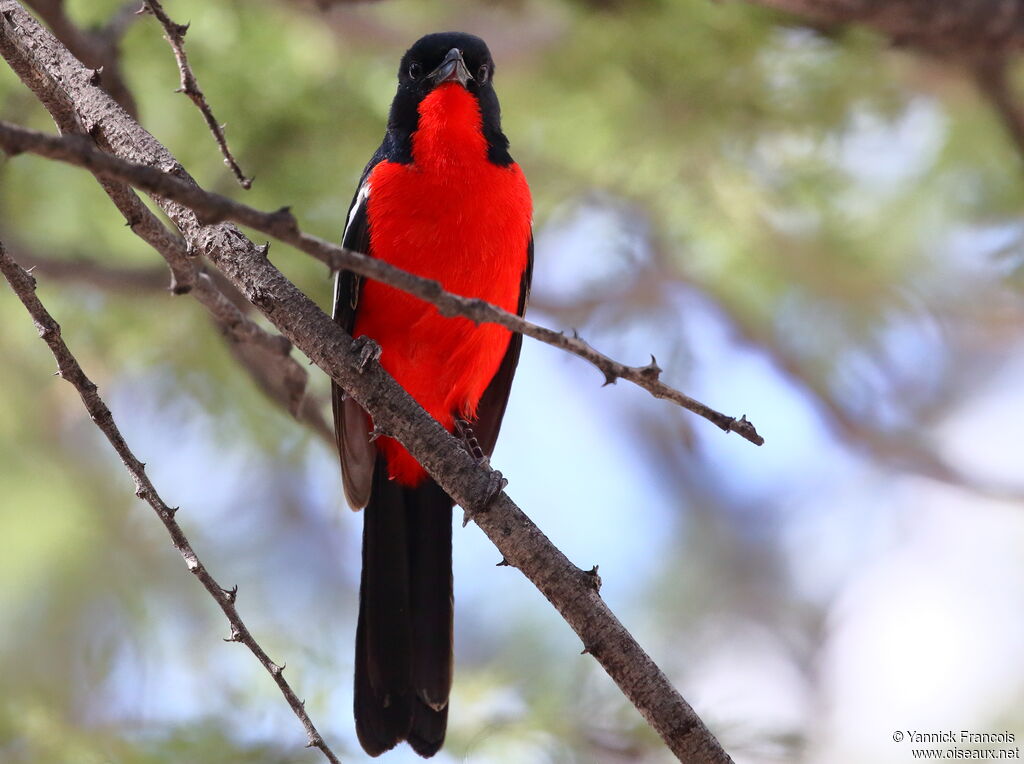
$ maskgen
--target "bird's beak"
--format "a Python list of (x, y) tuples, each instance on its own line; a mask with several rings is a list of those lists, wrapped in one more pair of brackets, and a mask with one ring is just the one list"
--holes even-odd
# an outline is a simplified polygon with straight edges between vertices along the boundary
[(461, 52), (458, 48), (453, 48), (448, 53), (440, 65), (428, 75), (436, 86), (448, 82), (457, 82), (466, 88), (468, 82), (474, 79), (467, 68)]

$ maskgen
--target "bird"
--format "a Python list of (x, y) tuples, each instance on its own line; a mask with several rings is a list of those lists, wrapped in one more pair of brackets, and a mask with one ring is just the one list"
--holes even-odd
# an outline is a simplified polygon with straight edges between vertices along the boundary
[[(533, 265), (532, 199), (525, 175), (510, 155), (494, 85), (495, 65), (487, 45), (481, 38), (459, 31), (422, 36), (403, 55), (383, 141), (364, 169), (350, 207), (342, 245), (439, 283), (449, 292), (486, 301), (522, 316), (529, 296)], [(357, 737), (367, 754), (376, 757), (405, 740), (422, 758), (432, 757), (445, 743), (453, 671), (452, 500), (398, 441), (377, 434), (371, 417), (335, 384), (331, 397), (346, 500), (354, 510), (363, 509), (362, 563), (354, 665), (354, 713)], [(477, 324), (463, 317), (443, 317), (431, 304), (382, 283), (342, 270), (335, 279), (333, 319), (351, 335), (363, 361), (373, 358), (441, 425), (462, 437), (468, 450), (481, 462), (490, 458), (501, 425), (521, 350), (522, 336), (495, 324)]]

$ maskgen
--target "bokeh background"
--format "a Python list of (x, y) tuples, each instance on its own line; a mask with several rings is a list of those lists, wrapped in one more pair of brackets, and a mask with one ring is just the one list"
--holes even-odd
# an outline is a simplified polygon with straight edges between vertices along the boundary
[[(506, 131), (536, 196), (537, 265), (530, 319), (579, 331), (601, 350), (633, 364), (656, 356), (669, 382), (729, 414), (748, 414), (768, 441), (761, 449), (625, 384), (601, 388), (601, 374), (565, 354), (527, 340), (495, 463), (510, 480), (510, 494), (579, 566), (600, 565), (606, 599), (740, 762), (909, 762), (909, 744), (893, 742), (894, 730), (1007, 732), (1024, 738), (1024, 239), (1022, 161), (987, 99), (958, 65), (900, 49), (861, 28), (819, 28), (739, 2), (695, 0), (307, 3), (278, 0), (173, 0), (167, 12), (190, 23), (188, 55), (254, 189), (236, 187), (192, 103), (178, 94), (176, 65), (152, 16), (128, 25), (121, 60), (142, 121), (204, 185), (270, 210), (288, 203), (309, 231), (336, 241), (361, 168), (380, 140), (401, 52), (422, 33), (455, 28), (483, 35), (494, 52)], [(192, 578), (67, 384), (51, 376), (54, 362), (6, 286), (0, 295), (0, 754), (3, 762), (318, 762), (270, 678), (243, 647), (223, 642), (228, 624)], [(0, 237), (17, 259), (38, 264), (40, 293), (156, 483), (215, 577), (240, 588), (238, 605), (255, 635), (286, 670), (323, 734), (347, 762), (365, 760), (352, 732), (350, 681), (361, 518), (346, 509), (331, 446), (262, 396), (193, 299), (168, 295), (161, 261), (130, 233), (91, 175), (27, 155), (0, 161)], [(438, 762), (667, 762), (670, 756), (543, 598), (472, 527), (455, 529), (457, 669), (449, 741)], [(49, 131), (53, 124), (8, 68), (0, 66), (1, 117)], [(326, 308), (331, 279), (313, 259), (275, 243), (273, 261)], [(104, 23), (122, 5), (115, 0), (68, 0), (67, 13), (85, 28)], [(328, 383), (311, 367), (310, 402), (325, 405)], [(387, 760), (415, 761), (405, 748)]]

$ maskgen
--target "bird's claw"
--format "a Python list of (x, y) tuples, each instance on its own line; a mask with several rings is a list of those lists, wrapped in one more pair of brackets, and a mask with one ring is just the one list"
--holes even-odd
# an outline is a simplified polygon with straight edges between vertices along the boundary
[(508, 483), (500, 471), (491, 469), (489, 458), (482, 448), (469, 422), (463, 419), (455, 419), (455, 428), (466, 450), (478, 465), (488, 469), (488, 484), (484, 498), (477, 509), (464, 509), (463, 527), (467, 524), (474, 515), (487, 511)]
[(357, 356), (357, 368), (360, 373), (364, 372), (369, 364), (380, 359), (382, 352), (380, 345), (371, 338), (364, 335), (354, 339), (351, 345), (351, 349)]
[[(472, 518), (479, 514), (487, 512), (500, 495), (503, 490), (508, 484), (508, 480), (504, 478), (501, 472), (497, 470), (490, 470), (488, 477), (488, 484), (484, 498), (477, 509), (464, 509), (463, 527), (465, 527)], [(488, 460), (484, 457), (485, 463), (489, 466)]]
[(455, 428), (467, 451), (480, 466), (489, 466), (489, 460), (486, 454), (485, 454), (468, 421), (461, 419), (455, 419)]

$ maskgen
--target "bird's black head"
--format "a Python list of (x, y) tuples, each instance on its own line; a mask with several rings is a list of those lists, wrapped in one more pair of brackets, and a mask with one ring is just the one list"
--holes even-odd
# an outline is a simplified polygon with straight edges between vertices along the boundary
[(493, 86), (495, 66), (486, 43), (477, 36), (458, 32), (444, 32), (426, 35), (418, 40), (403, 56), (398, 73), (398, 88), (391, 110), (388, 127), (392, 138), (406, 144), (417, 129), (420, 103), (439, 85), (457, 82), (479, 101), (484, 134), (488, 143), (488, 158), (499, 165), (509, 165), (512, 160), (508, 153), (508, 141), (501, 131), (499, 102)]
[(448, 81), (458, 81), (472, 92), (478, 93), (491, 88), (494, 63), (486, 43), (478, 37), (469, 34), (454, 32), (428, 34), (419, 39), (403, 56), (398, 75), (400, 86), (417, 95), (421, 99), (440, 83)]

